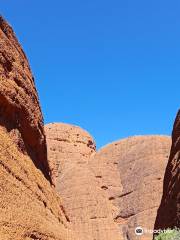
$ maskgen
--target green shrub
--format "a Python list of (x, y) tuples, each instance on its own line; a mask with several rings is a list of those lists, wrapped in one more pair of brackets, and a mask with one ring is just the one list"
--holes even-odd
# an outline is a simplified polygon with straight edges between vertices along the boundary
[(167, 229), (166, 231), (161, 233), (157, 236), (156, 236), (154, 240), (180, 240), (180, 230), (176, 229)]

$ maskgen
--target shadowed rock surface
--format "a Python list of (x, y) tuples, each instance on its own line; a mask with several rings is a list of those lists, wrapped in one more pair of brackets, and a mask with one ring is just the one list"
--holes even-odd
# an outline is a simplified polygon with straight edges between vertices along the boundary
[(164, 229), (177, 227), (180, 228), (180, 111), (179, 111), (176, 118), (172, 135), (172, 145), (171, 152), (166, 170), (164, 178), (163, 196), (162, 199), (161, 204), (159, 208), (155, 226), (155, 229)]
[(152, 234), (145, 234), (140, 237), (135, 235), (134, 229), (139, 226), (152, 230), (154, 226), (155, 219), (162, 194), (162, 185), (165, 168), (169, 155), (171, 142), (170, 137), (160, 136), (140, 136), (136, 137), (132, 137), (110, 144), (99, 150), (95, 156), (90, 160), (91, 166), (98, 177), (100, 186), (106, 193), (109, 200), (118, 210), (114, 213), (114, 219), (122, 230), (125, 240), (132, 240), (137, 239), (148, 240), (152, 239)]
[(59, 197), (46, 179), (50, 179), (47, 159), (46, 144), (43, 126), (43, 121), (36, 90), (34, 85), (34, 81), (26, 57), (13, 32), (12, 28), (0, 17), (0, 238), (6, 240), (28, 240), (32, 239), (47, 240), (66, 240), (75, 239), (75, 236), (68, 229), (70, 227)]
[(121, 232), (118, 228), (117, 224), (114, 222), (112, 213), (113, 207), (111, 203), (106, 196), (104, 192), (98, 185), (98, 180), (89, 165), (90, 157), (95, 154), (95, 144), (91, 136), (85, 131), (78, 127), (66, 124), (48, 124), (45, 128), (47, 136), (48, 151), (50, 167), (54, 176), (53, 181), (56, 187), (57, 191), (61, 194), (63, 205), (75, 232), (83, 239), (90, 240), (123, 240)]
[(47, 153), (43, 125), (43, 120), (37, 94), (34, 83), (34, 80), (26, 57), (20, 45), (17, 40), (11, 27), (0, 16), (0, 125), (5, 126), (11, 136), (17, 144), (20, 150), (25, 153), (26, 152), (33, 160), (37, 168), (41, 170), (47, 179), (49, 179), (49, 169), (47, 159)]

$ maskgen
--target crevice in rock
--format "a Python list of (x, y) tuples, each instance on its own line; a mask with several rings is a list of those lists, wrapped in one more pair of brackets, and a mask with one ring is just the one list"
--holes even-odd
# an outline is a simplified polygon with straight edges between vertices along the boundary
[(133, 193), (133, 191), (129, 191), (129, 192), (119, 195), (118, 198), (121, 198), (126, 196), (132, 193)]
[(64, 207), (63, 205), (60, 205), (60, 207), (67, 221), (67, 222), (71, 222), (70, 221), (69, 217), (68, 217)]

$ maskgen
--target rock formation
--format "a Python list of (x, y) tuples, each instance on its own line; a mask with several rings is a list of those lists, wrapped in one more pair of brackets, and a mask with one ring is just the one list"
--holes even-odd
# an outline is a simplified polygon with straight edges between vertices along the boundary
[(46, 130), (50, 167), (54, 176), (53, 181), (56, 187), (57, 191), (61, 194), (63, 206), (64, 206), (70, 222), (73, 226), (73, 230), (83, 239), (90, 240), (123, 240), (121, 232), (118, 228), (117, 224), (114, 222), (112, 213), (113, 207), (107, 198), (104, 192), (98, 185), (98, 178), (96, 178), (93, 171), (89, 166), (90, 157), (95, 154), (95, 144), (91, 136), (86, 132), (80, 128), (66, 124), (48, 124), (45, 128)]
[(172, 135), (172, 146), (170, 155), (169, 159), (164, 178), (163, 196), (162, 199), (161, 204), (159, 208), (157, 217), (155, 225), (155, 229), (164, 229), (177, 227), (180, 228), (180, 111), (179, 111), (176, 118)]
[(106, 193), (109, 200), (118, 210), (114, 213), (114, 220), (122, 230), (124, 238), (124, 240), (132, 240), (136, 239), (147, 240), (152, 240), (152, 233), (145, 233), (141, 236), (135, 236), (135, 228), (140, 226), (144, 229), (153, 230), (155, 220), (162, 193), (162, 187), (163, 177), (169, 154), (171, 141), (169, 137), (161, 136), (140, 136), (138, 137), (131, 137), (108, 145), (101, 149), (90, 161), (90, 165), (99, 180), (99, 185)]
[[(89, 240), (95, 239), (99, 240), (103, 239), (108, 240), (114, 239), (133, 240), (137, 238), (134, 232), (135, 228), (139, 226), (151, 230), (153, 229), (158, 207), (161, 199), (163, 177), (169, 154), (171, 141), (169, 137), (159, 136), (155, 136), (133, 137), (113, 143), (103, 148), (96, 153), (94, 141), (88, 133), (77, 127), (65, 124), (48, 124), (45, 128), (47, 136), (49, 163), (51, 169), (54, 177), (53, 181), (58, 192), (61, 193), (62, 201), (70, 221), (74, 224), (74, 228), (83, 239), (88, 232)], [(137, 239), (147, 240), (152, 239), (152, 234), (146, 234)]]
[(68, 230), (69, 224), (59, 197), (55, 192), (46, 178), (50, 180), (49, 169), (47, 158), (46, 144), (43, 126), (43, 120), (36, 90), (28, 62), (24, 53), (14, 34), (13, 30), (1, 17), (0, 20), (0, 238), (6, 240), (28, 240), (32, 239), (47, 240), (65, 240), (74, 239), (74, 235)]
[(41, 111), (38, 100), (38, 96), (34, 85), (34, 81), (27, 59), (10, 26), (0, 16), (0, 107), (0, 124), (6, 127), (16, 142), (21, 151), (26, 152), (33, 160), (37, 168), (41, 169), (46, 178), (49, 179), (49, 170), (46, 153), (46, 148), (43, 125), (43, 121)]
[[(0, 238), (7, 240), (30, 240), (34, 239), (43, 240), (134, 240), (138, 238), (134, 232), (136, 227), (141, 226), (145, 229), (153, 229), (154, 224), (162, 192), (162, 181), (169, 154), (171, 141), (169, 137), (157, 136), (144, 136), (128, 138), (108, 145), (97, 152), (95, 143), (90, 135), (80, 128), (66, 124), (48, 124), (45, 129), (47, 137), (48, 149), (48, 160), (46, 141), (43, 124), (43, 119), (33, 77), (27, 59), (10, 26), (0, 16)], [(179, 168), (180, 138), (180, 112), (176, 120), (173, 133), (173, 144), (170, 157), (165, 176), (163, 197), (156, 222), (156, 226), (161, 228), (179, 226), (180, 220)], [(137, 239), (144, 240), (152, 239), (152, 234), (144, 234)], [(52, 187), (52, 182), (57, 191)]]
[(88, 162), (91, 155), (96, 152), (96, 148), (95, 143), (90, 135), (85, 131), (78, 127), (66, 124), (60, 123), (49, 124), (45, 125), (45, 130), (47, 138), (47, 142), (49, 154), (48, 158), (50, 169), (52, 173), (52, 179), (54, 184), (58, 188), (59, 183), (61, 183), (58, 179), (62, 177), (64, 170), (74, 169), (72, 167), (84, 164)]

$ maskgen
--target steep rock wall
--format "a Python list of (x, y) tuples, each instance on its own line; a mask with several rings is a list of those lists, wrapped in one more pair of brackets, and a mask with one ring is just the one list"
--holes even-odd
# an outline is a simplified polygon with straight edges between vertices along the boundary
[(50, 179), (45, 137), (44, 133), (42, 116), (37, 94), (28, 62), (24, 53), (16, 38), (12, 29), (2, 17), (0, 17), (0, 238), (7, 240), (30, 240), (34, 239), (45, 240), (63, 240), (78, 239), (70, 230), (70, 226), (60, 198), (46, 179)]
[(34, 79), (31, 72), (28, 61), (19, 43), (18, 42), (12, 29), (2, 17), (0, 17), (0, 125), (5, 127), (18, 146), (21, 151), (28, 154), (32, 159), (36, 167), (40, 169), (48, 180), (50, 180), (49, 172), (49, 168), (47, 160), (47, 153), (46, 144), (43, 126), (43, 120), (38, 98), (34, 83)]
[(155, 229), (164, 229), (177, 227), (180, 228), (180, 111), (179, 111), (176, 118), (174, 125), (172, 136), (172, 145), (171, 152), (167, 166), (164, 178), (163, 194), (161, 204), (159, 208), (155, 225)]

